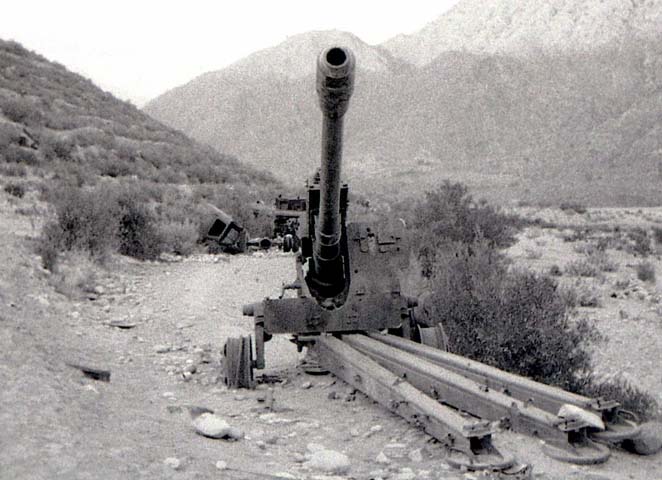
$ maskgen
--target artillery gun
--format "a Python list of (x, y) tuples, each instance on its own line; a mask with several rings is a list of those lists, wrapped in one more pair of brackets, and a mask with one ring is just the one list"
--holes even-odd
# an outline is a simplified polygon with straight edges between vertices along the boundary
[[(302, 246), (295, 258), (297, 279), (284, 287), (280, 296), (243, 306), (243, 314), (254, 318), (255, 356), (251, 337), (230, 338), (224, 348), (225, 383), (232, 387), (252, 387), (254, 382), (253, 369), (265, 369), (265, 343), (275, 334), (290, 334), (300, 350), (306, 347), (317, 353), (321, 365), (380, 404), (426, 431), (446, 448), (448, 463), (465, 469), (498, 471), (504, 474), (526, 475), (530, 468), (517, 463), (512, 456), (499, 452), (492, 441), (497, 423), (544, 440), (546, 453), (556, 459), (583, 464), (605, 462), (611, 453), (604, 443), (622, 445), (635, 441), (639, 431), (636, 421), (615, 402), (583, 397), (490, 367), (425, 345), (440, 332), (418, 328), (415, 312), (418, 300), (402, 293), (398, 277), (408, 260), (408, 250), (400, 223), (386, 231), (380, 231), (367, 223), (347, 223), (348, 185), (341, 183), (343, 121), (353, 92), (355, 60), (351, 50), (332, 46), (318, 56), (316, 88), (323, 119), (321, 169), (307, 185), (307, 210), (301, 216), (298, 235)], [(297, 295), (285, 298), (286, 290), (293, 290)], [(560, 414), (569, 411), (577, 415)]]

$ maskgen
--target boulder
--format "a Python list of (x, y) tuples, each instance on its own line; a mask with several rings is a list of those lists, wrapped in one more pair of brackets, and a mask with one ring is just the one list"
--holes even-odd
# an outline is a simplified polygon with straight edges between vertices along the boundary
[(223, 419), (211, 413), (203, 413), (193, 420), (192, 424), (195, 429), (196, 433), (209, 438), (225, 438), (229, 437), (232, 430), (232, 427)]
[(341, 475), (348, 473), (350, 469), (351, 465), (348, 457), (342, 453), (331, 450), (324, 449), (313, 452), (308, 461), (304, 465), (310, 468), (332, 474)]

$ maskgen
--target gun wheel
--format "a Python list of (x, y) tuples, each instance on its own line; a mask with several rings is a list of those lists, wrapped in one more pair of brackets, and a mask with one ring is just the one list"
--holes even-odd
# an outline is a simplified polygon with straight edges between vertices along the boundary
[(228, 338), (224, 348), (224, 353), (223, 370), (224, 382), (228, 388), (254, 388), (253, 364), (252, 359), (252, 341), (251, 336)]

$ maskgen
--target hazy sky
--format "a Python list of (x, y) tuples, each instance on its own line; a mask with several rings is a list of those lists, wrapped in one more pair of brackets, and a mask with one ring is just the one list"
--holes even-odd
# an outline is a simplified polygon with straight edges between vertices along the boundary
[(312, 30), (338, 29), (352, 32), (370, 44), (380, 43), (399, 33), (413, 33), (455, 4), (458, 0), (382, 2), (361, 2), (356, 0), (316, 1), (294, 0), (170, 1), (112, 0), (103, 2), (91, 0), (4, 0), (0, 12), (0, 38), (13, 39), (72, 70), (91, 78), (96, 84), (120, 97), (139, 105), (173, 87), (184, 83), (205, 72), (219, 69), (257, 50), (279, 44), (288, 36)]

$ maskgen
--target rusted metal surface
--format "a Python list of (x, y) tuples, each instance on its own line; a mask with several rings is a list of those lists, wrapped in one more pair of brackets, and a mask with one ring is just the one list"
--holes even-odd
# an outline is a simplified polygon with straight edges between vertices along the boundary
[(343, 335), (343, 341), (411, 383), (415, 387), (441, 402), (471, 413), (484, 419), (507, 421), (507, 425), (514, 430), (561, 444), (567, 443), (568, 438), (567, 430), (580, 430), (584, 426), (566, 422), (555, 415), (527, 404), (498, 391), (485, 388), (473, 381), (401, 349), (377, 341), (364, 335)]

